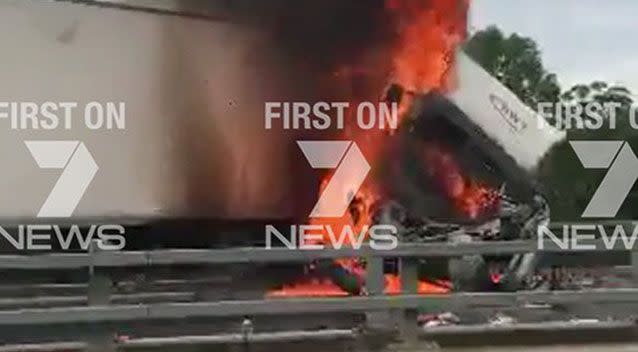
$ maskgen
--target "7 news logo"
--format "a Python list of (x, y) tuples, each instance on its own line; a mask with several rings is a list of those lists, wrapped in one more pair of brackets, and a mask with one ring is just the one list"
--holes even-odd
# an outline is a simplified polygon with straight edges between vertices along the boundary
[(310, 217), (340, 217), (344, 215), (357, 192), (364, 182), (369, 171), (370, 167), (358, 146), (353, 141), (298, 141), (297, 143), (313, 169), (336, 169), (311, 212)]
[[(340, 218), (345, 216), (352, 201), (364, 182), (371, 168), (360, 149), (355, 142), (346, 140), (337, 141), (297, 141), (298, 145), (313, 169), (331, 169), (335, 170), (326, 186), (320, 195), (309, 216), (313, 218)], [(297, 249), (316, 250), (325, 248), (324, 243), (327, 235), (330, 247), (340, 249), (347, 243), (350, 248), (361, 249), (366, 238), (370, 238), (369, 245), (373, 250), (392, 250), (398, 246), (397, 230), (395, 226), (382, 224), (366, 225), (358, 232), (350, 223), (337, 227), (327, 224), (301, 224), (290, 226), (290, 231), (287, 236), (271, 225), (266, 225), (266, 248), (271, 249), (273, 234), (287, 249)]]
[(607, 169), (607, 172), (583, 213), (582, 218), (612, 218), (616, 216), (638, 177), (638, 159), (627, 142), (619, 140), (584, 140), (582, 141), (570, 141), (570, 144), (583, 166), (588, 169)]
[(34, 141), (24, 141), (28, 149), (40, 168), (45, 169), (62, 169), (62, 173), (48, 196), (39, 211), (37, 217), (50, 217), (67, 218), (71, 216), (97, 172), (99, 168), (86, 146), (82, 142), (69, 140), (63, 141), (58, 140)]
[[(614, 218), (630, 192), (635, 182), (638, 178), (638, 159), (627, 142), (620, 140), (581, 140), (568, 142), (585, 169), (606, 169), (607, 172), (581, 215), (582, 218)], [(562, 236), (558, 235), (547, 225), (539, 226), (537, 230), (538, 250), (544, 250), (545, 238), (551, 239), (561, 250), (598, 250), (601, 243), (605, 250), (623, 249), (628, 250), (633, 250), (638, 240), (638, 225), (599, 223), (577, 223), (562, 225)]]
[[(79, 203), (99, 169), (99, 167), (83, 142), (72, 140), (28, 140), (25, 144), (40, 169), (62, 169), (61, 173), (37, 214), (37, 218), (68, 218), (72, 216)], [(124, 226), (117, 224), (106, 224), (82, 226), (75, 224), (65, 225), (37, 223), (39, 224), (19, 224), (16, 229), (0, 226), (0, 239), (4, 239), (17, 250), (52, 250), (55, 244), (55, 249), (68, 250), (78, 248), (84, 250), (89, 250), (91, 242), (94, 238), (98, 238), (97, 247), (101, 250), (120, 250), (125, 247)]]

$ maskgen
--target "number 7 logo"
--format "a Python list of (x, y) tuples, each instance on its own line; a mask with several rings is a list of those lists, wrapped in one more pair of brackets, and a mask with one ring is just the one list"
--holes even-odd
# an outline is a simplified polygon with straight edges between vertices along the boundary
[(348, 207), (364, 181), (369, 171), (370, 167), (356, 143), (349, 141), (297, 141), (299, 146), (313, 169), (321, 168), (336, 169), (329, 182), (320, 196), (309, 217), (340, 217), (344, 215)]
[(627, 142), (623, 141), (593, 141), (569, 141), (572, 147), (584, 167), (594, 169), (608, 169), (607, 173), (581, 216), (588, 217), (610, 218), (615, 216), (638, 178), (638, 159)]
[(37, 217), (57, 217), (62, 218), (71, 216), (99, 168), (92, 156), (84, 144), (78, 141), (50, 141), (25, 141), (26, 145), (39, 167), (45, 169), (63, 169), (62, 173), (38, 213)]

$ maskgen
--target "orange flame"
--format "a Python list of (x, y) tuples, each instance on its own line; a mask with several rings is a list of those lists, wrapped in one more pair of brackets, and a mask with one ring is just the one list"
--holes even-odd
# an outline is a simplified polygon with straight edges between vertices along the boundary
[[(270, 291), (267, 295), (268, 298), (316, 297), (343, 297), (351, 295), (328, 279), (324, 279), (310, 278), (290, 285), (286, 285), (277, 290)], [(417, 285), (417, 293), (422, 295), (429, 294), (445, 294), (451, 292), (451, 284), (449, 281), (439, 280), (433, 282), (420, 280)], [(400, 277), (390, 274), (385, 274), (385, 286), (384, 293), (388, 295), (397, 295), (402, 293), (402, 283)]]
[(437, 145), (430, 144), (426, 146), (424, 154), (425, 158), (426, 168), (429, 174), (439, 185), (446, 194), (454, 203), (457, 209), (461, 210), (464, 215), (474, 219), (488, 211), (494, 209), (498, 202), (498, 192), (489, 186), (481, 184), (474, 180), (465, 177), (462, 173), (461, 168), (451, 154), (447, 152), (441, 147)]
[(466, 36), (466, 17), (468, 5), (467, 1), (461, 0), (432, 0), (427, 2), (420, 0), (387, 0), (386, 7), (399, 15), (403, 23), (399, 30), (399, 40), (393, 56), (394, 75), (393, 80), (408, 91), (419, 93), (426, 93), (433, 89), (442, 89), (449, 88), (449, 79), (450, 70), (456, 50)]
[[(399, 112), (405, 112), (411, 103), (411, 95), (426, 93), (431, 90), (448, 88), (450, 69), (456, 49), (465, 36), (466, 26), (467, 0), (433, 0), (425, 2), (421, 0), (387, 0), (386, 7), (390, 14), (395, 17), (399, 26), (396, 30), (398, 38), (390, 55), (393, 68), (389, 81), (401, 85), (408, 94), (404, 94)], [(317, 225), (330, 225), (339, 235), (343, 227), (350, 226), (356, 231), (361, 231), (363, 226), (372, 224), (373, 207), (381, 195), (370, 176), (358, 191), (349, 210), (343, 217), (333, 218), (311, 219), (309, 223)], [(359, 147), (373, 168), (380, 157), (384, 140), (393, 132), (380, 130), (362, 131), (347, 125), (343, 138), (353, 140)], [(344, 295), (341, 291), (334, 289), (336, 285), (328, 280), (306, 280), (271, 292), (269, 296), (279, 297), (286, 296), (321, 296)], [(363, 275), (363, 270), (357, 259), (340, 259), (336, 262), (358, 276)], [(400, 280), (396, 276), (386, 275), (386, 292), (394, 294), (401, 292)], [(448, 292), (449, 288), (434, 288), (428, 283), (422, 281), (419, 285), (419, 293)], [(379, 68), (374, 67), (357, 68), (357, 72), (376, 72)], [(326, 174), (320, 189), (324, 188), (331, 176)], [(334, 74), (340, 76), (347, 75), (348, 71), (342, 69)], [(328, 234), (323, 233), (324, 242), (329, 243)], [(474, 188), (470, 187), (466, 192), (475, 193)], [(358, 106), (355, 102), (350, 106)], [(463, 206), (473, 208), (469, 204)], [(349, 121), (355, 120), (350, 116)], [(345, 244), (351, 243), (346, 239)]]
[(338, 297), (349, 296), (349, 293), (343, 290), (329, 279), (322, 279), (312, 278), (289, 285), (286, 285), (280, 289), (268, 292), (267, 297), (270, 298), (295, 297)]
[[(432, 282), (428, 281), (420, 280), (417, 286), (417, 294), (443, 294), (451, 292), (451, 284), (449, 281), (439, 280)], [(396, 295), (402, 293), (402, 285), (401, 278), (396, 275), (386, 274), (385, 277), (385, 288), (384, 293), (390, 295)]]

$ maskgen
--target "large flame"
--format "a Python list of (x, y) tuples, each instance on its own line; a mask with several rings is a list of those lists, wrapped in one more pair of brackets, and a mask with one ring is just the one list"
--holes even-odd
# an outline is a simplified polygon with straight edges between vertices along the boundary
[[(301, 281), (297, 282), (290, 285), (286, 285), (280, 289), (271, 291), (267, 295), (268, 298), (305, 297), (344, 297), (351, 294), (341, 288), (329, 279), (325, 278), (321, 279), (315, 278), (307, 278)], [(442, 294), (449, 293), (451, 289), (451, 282), (442, 280), (434, 281), (420, 281), (417, 286), (417, 294)], [(402, 281), (397, 275), (385, 274), (385, 286), (384, 293), (388, 295), (397, 295), (402, 293)]]
[(433, 144), (427, 144), (424, 149), (425, 167), (430, 176), (453, 202), (457, 210), (469, 218), (474, 219), (494, 209), (498, 205), (499, 195), (497, 191), (489, 186), (480, 183), (463, 175), (462, 170), (452, 154), (439, 145)]
[[(399, 85), (406, 93), (401, 100), (400, 112), (407, 112), (413, 95), (424, 94), (434, 89), (444, 90), (449, 88), (450, 70), (456, 49), (465, 37), (467, 5), (467, 0), (388, 0), (386, 6), (388, 13), (395, 19), (397, 39), (388, 54), (392, 63), (391, 77), (387, 81)], [(349, 226), (358, 231), (372, 223), (373, 207), (380, 197), (379, 189), (370, 176), (359, 190), (351, 190), (356, 193), (348, 212), (341, 218), (316, 218), (308, 221), (316, 225), (328, 225), (340, 233), (341, 228)], [(384, 146), (384, 139), (391, 135), (391, 131), (372, 130), (362, 131), (348, 125), (342, 138), (346, 140), (353, 140), (360, 148), (373, 169), (380, 156)], [(307, 279), (268, 293), (272, 297), (299, 296), (326, 296), (343, 295), (344, 291), (336, 289), (336, 285), (327, 279)], [(364, 268), (357, 258), (336, 260), (338, 264), (363, 280)], [(447, 285), (436, 285), (424, 281), (419, 284), (419, 293), (441, 293), (450, 291)], [(386, 275), (386, 293), (393, 294), (401, 293), (400, 279), (392, 275)], [(374, 72), (380, 69), (375, 67), (357, 68), (357, 72)], [(325, 186), (332, 175), (328, 174), (323, 180), (321, 188)], [(350, 70), (341, 70), (338, 74), (342, 75)], [(358, 102), (352, 102), (350, 106), (357, 106)], [(327, 239), (328, 234), (324, 234), (322, 238)], [(463, 207), (473, 208), (464, 203)], [(350, 116), (350, 121), (355, 120)], [(351, 243), (346, 239), (345, 243)]]
[(399, 40), (393, 58), (394, 73), (393, 82), (400, 84), (405, 90), (421, 93), (425, 93), (433, 89), (449, 89), (449, 75), (456, 49), (465, 37), (466, 31), (466, 18), (468, 3), (463, 0), (433, 0), (429, 1), (415, 0), (387, 0), (387, 7), (400, 16), (403, 24), (399, 29)]

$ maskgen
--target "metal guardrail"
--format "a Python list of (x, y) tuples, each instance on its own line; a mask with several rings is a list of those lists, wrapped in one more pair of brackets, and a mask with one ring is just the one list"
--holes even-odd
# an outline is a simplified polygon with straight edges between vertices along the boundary
[[(30, 307), (41, 307), (45, 308), (52, 307), (87, 305), (88, 301), (87, 296), (75, 295), (77, 296), (45, 296), (29, 297), (7, 298), (0, 298), (0, 309), (12, 309)], [(171, 302), (191, 302), (195, 300), (195, 292), (147, 292), (146, 293), (116, 294), (109, 297), (112, 304), (127, 304), (154, 303), (170, 301)]]
[[(169, 337), (141, 338), (118, 341), (113, 344), (119, 349), (141, 349), (175, 347), (179, 346), (237, 344), (282, 342), (317, 341), (354, 340), (357, 336), (357, 332), (352, 330), (340, 329), (333, 329), (329, 330), (307, 331), (293, 331), (266, 333), (235, 334), (204, 335)], [(90, 347), (87, 343), (75, 341), (73, 342), (66, 342), (35, 344), (12, 345), (0, 346), (0, 352), (80, 351), (86, 350)]]
[[(216, 345), (270, 343), (334, 341), (338, 340), (347, 341), (355, 341), (361, 337), (361, 331), (354, 329), (327, 329), (325, 330), (236, 334), (201, 335), (127, 339), (114, 342), (115, 347), (120, 350), (195, 346), (204, 345), (212, 346)], [(470, 335), (485, 334), (508, 334), (524, 332), (538, 332), (557, 333), (575, 331), (581, 333), (607, 331), (619, 329), (636, 329), (634, 322), (622, 321), (618, 322), (560, 322), (526, 323), (506, 325), (439, 326), (425, 329), (418, 334), (420, 338), (430, 339), (447, 336), (461, 337)], [(83, 351), (89, 348), (89, 344), (77, 341), (51, 343), (10, 345), (0, 346), (0, 352), (31, 352), (54, 351)]]
[[(352, 257), (389, 257), (408, 258), (431, 257), (455, 257), (469, 255), (509, 255), (528, 252), (538, 252), (539, 241), (528, 240), (526, 241), (490, 241), (453, 244), (445, 243), (420, 243), (400, 244), (396, 249), (379, 251), (364, 245), (359, 249), (350, 248), (313, 250), (278, 248), (249, 247), (224, 249), (184, 249), (137, 251), (82, 253), (68, 253), (21, 255), (0, 255), (0, 269), (71, 269), (87, 267), (122, 267), (172, 265), (203, 265), (278, 262), (307, 262), (313, 260)], [(614, 247), (608, 249), (602, 240), (578, 241), (583, 245), (593, 245), (597, 249), (579, 250), (579, 252), (598, 252), (612, 250), (627, 251), (622, 241), (616, 241)], [(575, 253), (561, 248), (551, 240), (545, 240), (541, 252), (550, 253)]]
[(107, 305), (38, 309), (24, 309), (9, 311), (0, 311), (0, 326), (80, 323), (84, 324), (146, 320), (174, 319), (203, 317), (207, 318), (245, 316), (274, 315), (286, 315), (341, 312), (356, 313), (391, 310), (412, 310), (421, 309), (434, 312), (464, 307), (481, 306), (503, 307), (522, 306), (529, 303), (538, 302), (553, 304), (577, 303), (582, 304), (638, 302), (638, 289), (603, 289), (599, 290), (575, 291), (520, 292), (515, 293), (462, 293), (446, 295), (430, 295), (372, 296), (333, 298), (301, 298), (208, 302), (184, 303), (167, 303), (124, 305)]

